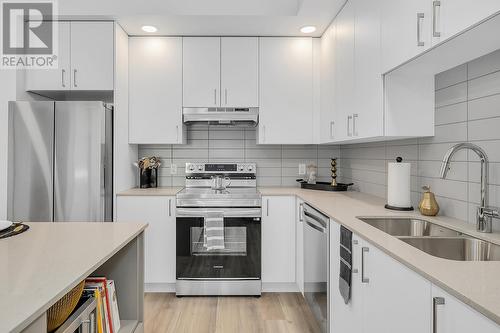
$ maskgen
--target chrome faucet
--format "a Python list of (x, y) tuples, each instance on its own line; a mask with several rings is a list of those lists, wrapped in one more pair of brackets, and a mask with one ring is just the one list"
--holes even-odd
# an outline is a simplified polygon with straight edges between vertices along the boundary
[(495, 218), (500, 219), (499, 209), (488, 207), (488, 192), (487, 188), (488, 184), (488, 159), (484, 150), (478, 146), (470, 143), (461, 143), (455, 145), (448, 150), (443, 159), (440, 172), (441, 179), (445, 179), (450, 168), (450, 163), (451, 159), (456, 152), (460, 150), (467, 149), (474, 151), (479, 156), (481, 164), (481, 194), (480, 205), (477, 209), (476, 218), (476, 228), (478, 232), (491, 233), (492, 231), (492, 219)]

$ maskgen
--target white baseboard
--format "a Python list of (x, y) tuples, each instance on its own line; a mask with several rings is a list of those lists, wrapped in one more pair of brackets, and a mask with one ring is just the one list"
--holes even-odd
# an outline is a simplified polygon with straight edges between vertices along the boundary
[(145, 283), (145, 287), (144, 289), (146, 293), (174, 293), (175, 291), (175, 283)]
[(263, 282), (262, 285), (262, 291), (265, 292), (299, 292), (299, 288), (298, 288), (297, 284), (292, 282), (288, 283)]

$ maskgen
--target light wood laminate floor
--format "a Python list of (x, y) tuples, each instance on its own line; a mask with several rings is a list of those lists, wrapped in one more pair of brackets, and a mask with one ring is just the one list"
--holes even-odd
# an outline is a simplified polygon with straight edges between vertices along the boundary
[(319, 330), (306, 303), (301, 294), (297, 293), (264, 293), (260, 298), (254, 297), (187, 297), (177, 298), (173, 293), (147, 293), (145, 297), (145, 333), (162, 333), (166, 332), (185, 333), (229, 333), (262, 332), (278, 333), (280, 332), (315, 333)]

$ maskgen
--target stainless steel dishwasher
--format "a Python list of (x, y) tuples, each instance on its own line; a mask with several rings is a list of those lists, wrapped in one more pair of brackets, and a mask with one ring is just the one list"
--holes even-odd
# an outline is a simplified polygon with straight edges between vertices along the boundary
[(329, 217), (320, 212), (307, 204), (301, 205), (300, 220), (304, 223), (303, 227), (304, 243), (304, 296), (322, 332), (328, 332), (329, 330), (329, 274)]

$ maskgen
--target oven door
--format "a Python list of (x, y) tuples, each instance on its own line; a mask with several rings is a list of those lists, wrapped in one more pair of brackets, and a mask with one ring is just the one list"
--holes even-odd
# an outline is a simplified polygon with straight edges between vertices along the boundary
[[(181, 280), (195, 280), (228, 279), (238, 280), (247, 279), (260, 279), (261, 275), (261, 208), (176, 208), (176, 237), (177, 241), (176, 250), (176, 279)], [(216, 212), (222, 213), (224, 226), (224, 249), (216, 250), (207, 250), (204, 243), (204, 235), (205, 217)]]

